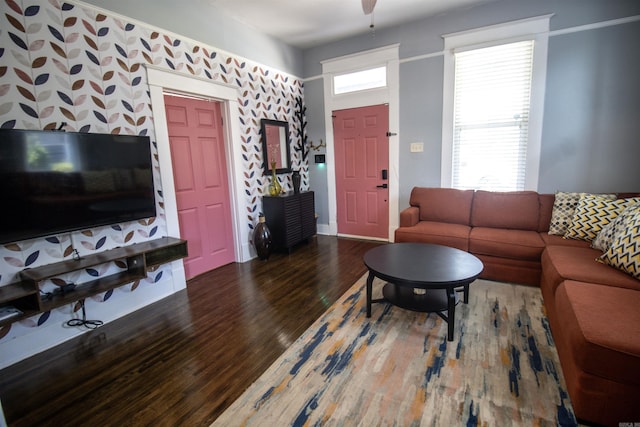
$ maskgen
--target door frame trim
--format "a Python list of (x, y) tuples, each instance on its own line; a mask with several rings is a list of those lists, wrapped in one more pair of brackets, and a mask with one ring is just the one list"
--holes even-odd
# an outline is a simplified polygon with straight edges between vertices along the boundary
[[(322, 61), (324, 88), (326, 156), (329, 222), (329, 235), (337, 235), (337, 203), (335, 165), (335, 151), (333, 129), (333, 111), (354, 108), (383, 104), (389, 104), (389, 131), (397, 134), (389, 137), (389, 222), (388, 241), (393, 241), (395, 229), (399, 226), (399, 132), (400, 127), (399, 110), (399, 43), (385, 47)], [(337, 95), (333, 95), (333, 75), (370, 68), (383, 65), (387, 67), (387, 87)]]
[[(155, 130), (162, 189), (163, 193), (166, 225), (168, 235), (180, 236), (175, 188), (164, 100), (165, 92), (189, 95), (221, 102), (221, 110), (224, 122), (223, 131), (224, 135), (232, 221), (236, 262), (244, 262), (250, 259), (248, 230), (241, 227), (241, 212), (246, 211), (246, 201), (241, 195), (238, 183), (242, 181), (242, 145), (237, 88), (202, 78), (188, 76), (168, 70), (146, 65)], [(180, 268), (175, 267), (176, 273), (184, 275), (184, 268), (181, 261)]]

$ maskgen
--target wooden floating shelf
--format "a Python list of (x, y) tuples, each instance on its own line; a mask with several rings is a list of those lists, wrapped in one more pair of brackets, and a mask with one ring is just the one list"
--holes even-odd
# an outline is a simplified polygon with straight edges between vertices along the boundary
[[(165, 263), (184, 258), (188, 255), (186, 240), (169, 237), (164, 237), (155, 240), (133, 244), (129, 246), (116, 248), (99, 253), (87, 255), (77, 260), (67, 260), (24, 270), (20, 273), (21, 281), (0, 287), (0, 307), (11, 306), (19, 309), (24, 313), (0, 321), (0, 327), (31, 316), (101, 293), (146, 277), (149, 270)], [(80, 284), (73, 289), (65, 293), (54, 294), (48, 297), (41, 296), (40, 287), (42, 282), (70, 272), (89, 268), (114, 261), (122, 261), (126, 263), (127, 269), (119, 272)]]

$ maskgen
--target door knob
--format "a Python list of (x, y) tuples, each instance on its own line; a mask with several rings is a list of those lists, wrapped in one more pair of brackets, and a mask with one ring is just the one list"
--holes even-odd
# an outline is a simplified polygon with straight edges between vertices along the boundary
[(379, 185), (378, 184), (377, 188), (384, 188), (384, 189), (388, 188), (388, 186), (385, 182), (385, 184)]

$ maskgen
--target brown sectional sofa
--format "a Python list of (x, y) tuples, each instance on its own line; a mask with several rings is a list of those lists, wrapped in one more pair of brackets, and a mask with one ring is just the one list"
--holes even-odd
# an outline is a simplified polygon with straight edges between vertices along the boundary
[[(640, 422), (640, 284), (640, 280), (595, 260), (603, 252), (591, 248), (588, 241), (565, 239), (561, 236), (548, 234), (555, 196), (528, 191), (516, 192), (496, 192), (417, 187), (412, 190), (409, 207), (400, 213), (400, 226), (395, 232), (395, 242), (420, 242), (441, 244), (458, 248), (472, 253), (482, 260), (485, 267), (481, 277), (485, 279), (540, 286), (552, 332), (575, 413), (579, 419), (598, 424), (617, 426), (623, 422)], [(625, 194), (618, 197), (629, 197), (636, 194)]]

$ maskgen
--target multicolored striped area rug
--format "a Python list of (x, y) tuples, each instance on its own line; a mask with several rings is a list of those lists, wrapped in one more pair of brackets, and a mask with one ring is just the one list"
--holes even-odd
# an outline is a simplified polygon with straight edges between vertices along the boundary
[[(460, 303), (456, 310), (455, 341), (447, 342), (447, 324), (435, 314), (416, 313), (385, 304), (373, 304), (371, 318), (366, 319), (364, 276), (319, 319), (238, 399), (214, 422), (213, 426), (438, 426), (577, 425), (570, 402), (538, 288), (478, 280), (471, 285), (469, 304)], [(376, 279), (373, 292), (381, 294), (383, 283)]]

